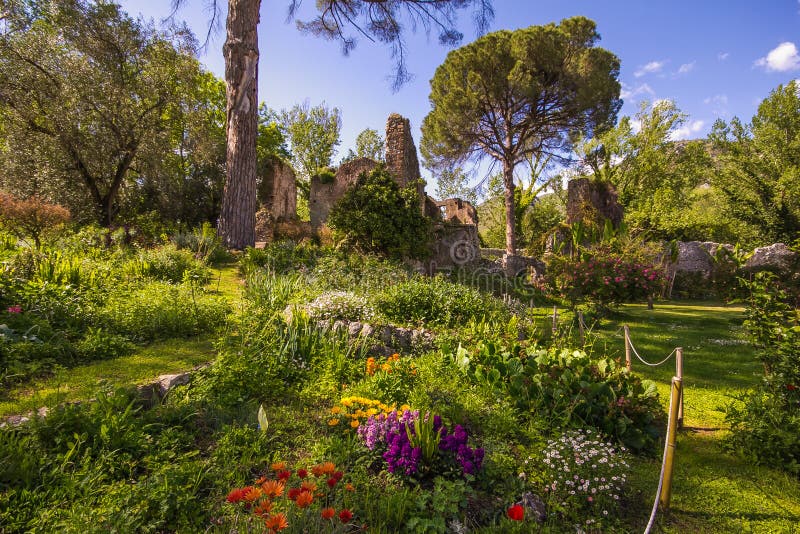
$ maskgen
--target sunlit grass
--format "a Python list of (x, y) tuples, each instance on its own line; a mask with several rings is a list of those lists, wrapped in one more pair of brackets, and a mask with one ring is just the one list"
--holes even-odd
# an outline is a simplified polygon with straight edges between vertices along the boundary
[(140, 348), (131, 355), (109, 360), (104, 360), (68, 369), (59, 370), (49, 377), (38, 379), (9, 392), (6, 400), (0, 402), (0, 415), (19, 414), (43, 407), (52, 407), (60, 403), (91, 398), (101, 386), (119, 387), (146, 383), (163, 374), (169, 374), (189, 370), (198, 365), (211, 361), (214, 357), (214, 348), (210, 339), (174, 339), (156, 343)]

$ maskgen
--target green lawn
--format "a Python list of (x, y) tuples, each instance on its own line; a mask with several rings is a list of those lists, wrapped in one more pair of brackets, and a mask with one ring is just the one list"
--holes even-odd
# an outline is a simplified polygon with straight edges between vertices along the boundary
[[(21, 414), (46, 406), (53, 406), (63, 402), (90, 399), (101, 386), (117, 387), (148, 383), (160, 375), (182, 372), (211, 361), (215, 355), (212, 338), (195, 339), (172, 339), (154, 343), (137, 349), (132, 355), (108, 360), (103, 360), (67, 369), (60, 369), (50, 376), (38, 379), (20, 386), (6, 393), (0, 403), (0, 417), (15, 414)], [(234, 306), (238, 304), (243, 286), (235, 262), (212, 268), (213, 276), (207, 288), (211, 292), (227, 298)]]
[[(800, 481), (775, 470), (759, 468), (722, 450), (721, 443), (725, 433), (723, 407), (734, 400), (730, 397), (758, 383), (761, 371), (741, 326), (745, 309), (706, 303), (657, 303), (653, 311), (642, 305), (627, 305), (611, 320), (603, 320), (593, 328), (596, 339), (594, 349), (617, 355), (624, 363), (624, 347), (622, 335), (617, 333), (623, 324), (629, 324), (633, 343), (642, 357), (652, 362), (659, 362), (677, 346), (684, 347), (685, 429), (679, 434), (671, 511), (665, 516), (660, 514), (658, 524), (662, 531), (679, 533), (712, 532), (726, 533), (741, 532), (787, 533), (800, 531)], [(646, 502), (653, 503), (660, 467), (660, 459), (651, 461), (641, 460), (634, 463), (634, 488)], [(645, 366), (634, 357), (633, 371), (657, 383), (665, 408), (668, 403), (670, 381), (675, 372), (674, 358), (657, 368)], [(650, 511), (649, 507), (632, 512), (645, 524)]]

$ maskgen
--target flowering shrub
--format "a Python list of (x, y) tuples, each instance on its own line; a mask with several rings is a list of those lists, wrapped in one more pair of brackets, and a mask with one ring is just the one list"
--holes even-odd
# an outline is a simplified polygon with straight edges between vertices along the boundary
[[(387, 414), (391, 412), (396, 412), (396, 406), (390, 406), (378, 400), (370, 399), (363, 397), (350, 396), (342, 398), (339, 403), (330, 409), (331, 418), (328, 421), (328, 426), (349, 429), (356, 429), (370, 417), (382, 414)], [(405, 405), (401, 407), (401, 411), (410, 410), (409, 406)]]
[(387, 470), (391, 473), (402, 476), (420, 478), (442, 475), (453, 475), (460, 476), (473, 475), (481, 469), (484, 456), (484, 449), (472, 449), (468, 444), (468, 434), (461, 425), (455, 425), (451, 434), (444, 425), (440, 416), (428, 414), (421, 418), (419, 412), (407, 410), (402, 412), (392, 412), (371, 417), (358, 429), (358, 434), (365, 446), (371, 451), (382, 452), (381, 457), (387, 462)]
[(627, 481), (628, 464), (625, 457), (626, 450), (601, 440), (597, 432), (589, 430), (567, 432), (558, 439), (549, 441), (544, 452), (544, 469), (548, 482), (544, 489), (549, 496), (550, 512), (559, 514), (573, 521), (577, 521), (590, 528), (602, 528), (614, 517)]
[(635, 259), (631, 259), (621, 254), (600, 250), (590, 257), (569, 258), (565, 257), (552, 261), (548, 268), (548, 277), (551, 287), (559, 294), (573, 301), (587, 300), (603, 306), (644, 300), (649, 296), (660, 292), (665, 280), (663, 270)]
[(335, 320), (339, 319), (348, 320), (368, 321), (374, 319), (375, 315), (374, 311), (365, 298), (361, 297), (349, 292), (341, 291), (332, 291), (321, 295), (305, 306), (305, 309), (310, 318), (317, 320)]
[(350, 483), (341, 483), (345, 473), (337, 470), (335, 464), (327, 462), (313, 466), (308, 469), (300, 468), (293, 472), (286, 468), (284, 461), (271, 464), (272, 476), (262, 476), (253, 485), (232, 489), (226, 498), (227, 502), (233, 505), (236, 515), (233, 521), (237, 522), (239, 514), (243, 512), (252, 516), (262, 522), (264, 531), (274, 534), (291, 526), (306, 532), (341, 532), (352, 530), (353, 513), (347, 506), (348, 494), (356, 490)]

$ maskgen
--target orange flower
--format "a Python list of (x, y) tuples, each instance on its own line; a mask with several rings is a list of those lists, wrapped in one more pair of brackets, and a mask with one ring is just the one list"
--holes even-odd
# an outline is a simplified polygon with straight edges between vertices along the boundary
[(336, 470), (335, 464), (331, 462), (325, 462), (319, 466), (322, 474), (330, 475), (334, 473)]
[(244, 498), (246, 501), (253, 502), (259, 499), (263, 494), (261, 488), (256, 487), (252, 487), (245, 493)]
[(305, 480), (304, 480), (301, 485), (301, 491), (314, 492), (317, 488), (317, 484), (311, 481)]
[(235, 488), (229, 493), (227, 497), (227, 501), (231, 503), (235, 503), (243, 500), (247, 492), (252, 488), (247, 487), (245, 488)]
[(345, 485), (345, 489), (348, 491), (353, 492), (355, 491), (355, 487), (350, 483), (348, 483)]
[(264, 517), (268, 516), (273, 506), (272, 502), (268, 500), (263, 500), (259, 505), (254, 508), (254, 513), (259, 516)]
[(398, 353), (394, 353), (390, 358), (390, 360), (394, 361), (398, 361), (400, 359), (400, 355)]
[(391, 372), (391, 368), (390, 364), (386, 363), (385, 363), (381, 365), (381, 370), (385, 372), (389, 373)]
[(334, 517), (336, 513), (334, 508), (330, 507), (329, 508), (325, 508), (321, 510), (321, 517), (326, 520), (330, 520)]
[(284, 489), (284, 484), (273, 480), (269, 480), (262, 485), (262, 489), (265, 495), (269, 497), (274, 498), (280, 497), (283, 493)]
[(351, 421), (350, 426), (353, 428), (358, 428), (360, 424), (359, 421), (354, 419), (354, 420)]
[(366, 366), (366, 374), (372, 377), (377, 369), (377, 365), (376, 361), (374, 357), (371, 357), (367, 359)]
[(306, 491), (302, 491), (297, 497), (295, 501), (298, 507), (303, 508), (307, 507), (309, 505), (313, 502), (313, 496), (311, 492)]
[(286, 462), (276, 462), (271, 464), (271, 469), (274, 471), (280, 471), (284, 470), (286, 466)]
[(284, 513), (278, 513), (274, 515), (267, 518), (265, 522), (266, 528), (270, 529), (273, 533), (284, 529), (288, 527), (288, 522)]

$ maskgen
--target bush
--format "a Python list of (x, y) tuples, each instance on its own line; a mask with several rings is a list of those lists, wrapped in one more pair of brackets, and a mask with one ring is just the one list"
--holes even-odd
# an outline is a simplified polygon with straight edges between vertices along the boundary
[(361, 251), (382, 254), (396, 258), (424, 258), (429, 254), (428, 245), (431, 234), (431, 225), (429, 220), (421, 214), (419, 195), (415, 187), (400, 188), (386, 169), (380, 167), (370, 173), (363, 173), (354, 184), (333, 207), (328, 218), (328, 225), (333, 228), (338, 238)]
[(413, 323), (437, 325), (447, 327), (454, 327), (465, 323), (472, 319), (481, 319), (494, 317), (509, 318), (509, 310), (498, 300), (470, 287), (448, 281), (442, 277), (438, 276), (431, 278), (415, 277), (390, 287), (375, 297), (375, 305), (378, 311), (389, 320), (401, 324)]
[(374, 318), (375, 312), (365, 298), (346, 291), (335, 291), (324, 293), (303, 307), (303, 308), (312, 320), (332, 321), (340, 319), (354, 321), (370, 321)]
[(17, 199), (6, 193), (0, 192), (0, 222), (12, 233), (22, 240), (32, 240), (37, 250), (41, 245), (41, 238), (45, 233), (65, 224), (70, 220), (70, 214), (67, 209), (59, 205), (51, 204), (40, 198), (34, 197), (27, 199)]
[(650, 263), (602, 248), (597, 248), (589, 254), (580, 254), (573, 257), (553, 257), (548, 266), (547, 281), (557, 293), (573, 302), (586, 300), (602, 307), (628, 302), (640, 302), (660, 292), (664, 282), (664, 274), (662, 270)]
[(521, 413), (535, 414), (546, 419), (550, 428), (566, 428), (589, 425), (597, 429), (605, 435), (621, 442), (634, 451), (653, 451), (660, 435), (664, 413), (659, 401), (655, 383), (643, 381), (607, 357), (592, 358), (584, 352), (553, 348), (547, 349), (513, 347), (509, 349), (495, 343), (482, 343), (473, 353), (461, 348), (455, 355), (457, 363), (478, 382), (486, 384), (510, 397)]
[(757, 350), (757, 354), (764, 367), (764, 379), (754, 391), (739, 398), (741, 406), (732, 405), (727, 408), (726, 420), (731, 426), (731, 432), (726, 445), (755, 463), (779, 468), (800, 475), (800, 310), (789, 304), (790, 298), (787, 292), (777, 287), (775, 275), (768, 273), (758, 273), (752, 282), (742, 282), (751, 293), (745, 325)]

